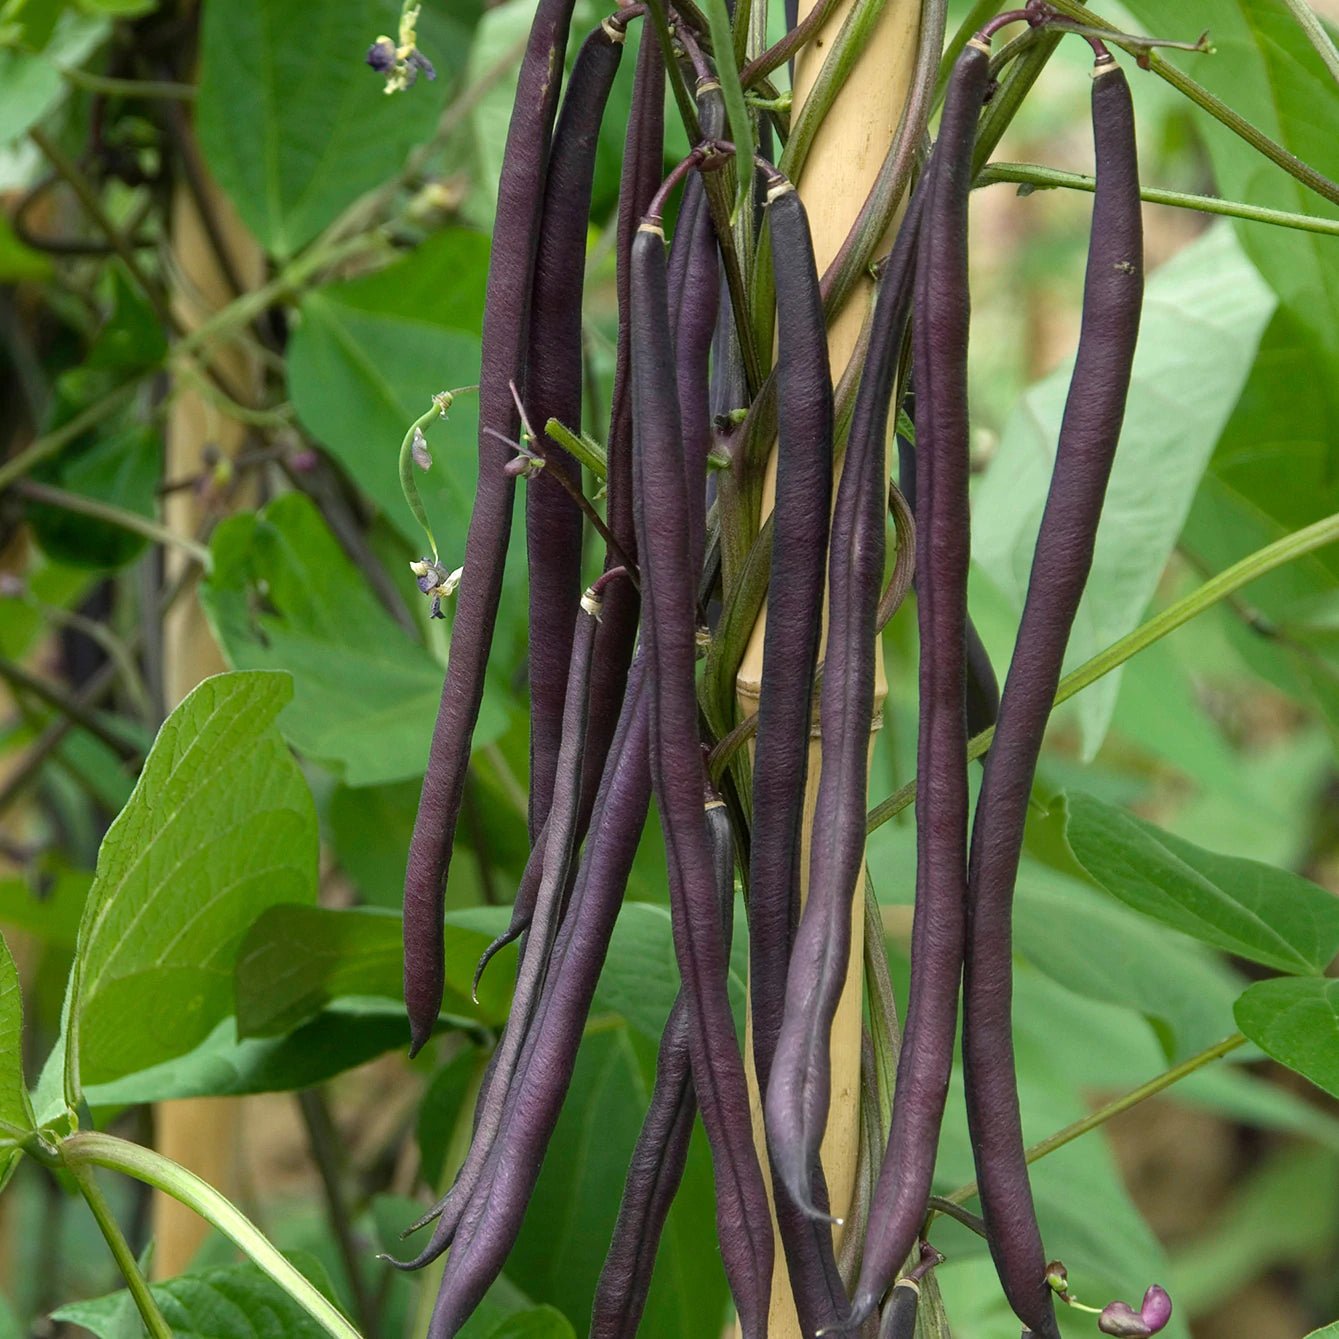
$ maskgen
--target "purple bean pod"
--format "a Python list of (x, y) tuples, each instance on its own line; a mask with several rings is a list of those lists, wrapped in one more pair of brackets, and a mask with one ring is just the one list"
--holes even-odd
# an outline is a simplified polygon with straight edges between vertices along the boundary
[(542, 990), (573, 858), (588, 717), (589, 673), (600, 609), (599, 598), (592, 589), (580, 600), (565, 699), (562, 735), (551, 808), (546, 821), (546, 841), (533, 849), (542, 852), (541, 873), (525, 956), (521, 960), (506, 1026), (480, 1091), (470, 1148), (451, 1188), (432, 1210), (413, 1225), (414, 1230), (437, 1217), (437, 1227), (426, 1249), (404, 1267), (417, 1268), (427, 1263), (448, 1246), (467, 1200), (477, 1184), (502, 1120), (503, 1110), (535, 1008)]
[[(625, 34), (620, 22), (607, 20), (589, 34), (576, 59), (558, 120), (548, 167), (532, 297), (526, 400), (528, 413), (539, 429), (552, 417), (579, 428), (582, 415), (582, 304), (591, 197), (600, 127), (623, 52)], [(529, 583), (530, 781), (529, 836), (535, 844), (551, 803), (560, 746), (567, 675), (581, 589), (583, 519), (579, 508), (552, 472), (561, 471), (578, 490), (583, 485), (580, 465), (563, 451), (546, 452), (546, 467), (529, 478), (526, 491), (526, 529)]]
[(638, 665), (634, 666), (592, 819), (592, 834), (583, 855), (568, 911), (558, 931), (540, 1003), (527, 1036), (507, 1098), (502, 1124), (481, 1177), (460, 1217), (429, 1330), (429, 1339), (447, 1339), (456, 1333), (500, 1272), (517, 1235), (569, 1086), (583, 1031), (646, 818), (651, 792), (648, 758), (651, 706)]
[[(800, 901), (800, 857), (815, 672), (821, 635), (833, 469), (833, 395), (823, 309), (807, 216), (799, 195), (783, 176), (769, 175), (768, 213), (776, 275), (777, 326), (781, 331), (777, 362), (779, 437), (772, 549), (753, 785), (753, 813), (749, 888), (751, 1009), (754, 1065), (760, 1092), (767, 1092), (785, 1002), (787, 969)], [(845, 1318), (847, 1304), (826, 1222), (814, 1222), (773, 1175), (774, 1204), (799, 1320), (806, 1334), (838, 1324)], [(820, 1168), (813, 1168), (807, 1199), (827, 1210), (827, 1191)]]
[[(969, 613), (965, 627), (966, 681), (966, 706), (968, 735), (974, 736), (993, 726), (998, 718), (1000, 691), (997, 677), (987, 650)], [(897, 440), (899, 463), (899, 485), (914, 516), (916, 501), (916, 452), (911, 443), (899, 433)]]
[[(594, 1299), (589, 1339), (634, 1339), (644, 1311), (662, 1231), (685, 1168), (697, 1107), (690, 1066), (688, 1000), (681, 989), (671, 1008), (658, 1049), (655, 1085), (634, 1151), (611, 1243)], [(728, 812), (718, 796), (707, 801), (706, 813), (727, 952), (731, 936), (734, 894), (734, 842)]]
[(914, 294), (913, 355), (917, 379), (917, 580), (920, 647), (917, 777), (917, 875), (908, 1009), (898, 1067), (888, 1148), (875, 1189), (865, 1252), (853, 1303), (856, 1320), (872, 1313), (895, 1271), (911, 1252), (926, 1212), (953, 1055), (964, 941), (968, 804), (965, 662), (966, 588), (969, 559), (968, 518), (969, 436), (966, 373), (968, 329), (967, 218), (971, 155), (988, 79), (988, 47), (973, 39), (954, 66), (931, 167), (918, 192), (924, 200)]
[(404, 898), (405, 995), (413, 1054), (426, 1042), (438, 1017), (444, 988), (443, 906), (453, 844), (500, 597), (512, 517), (514, 480), (505, 470), (513, 452), (504, 439), (516, 439), (519, 423), (511, 387), (523, 385), (529, 330), (529, 302), (552, 128), (574, 0), (540, 0), (523, 57), (501, 173), (483, 322), (479, 400), (478, 483), (467, 536), (447, 669), (407, 864)]
[(727, 990), (727, 962), (719, 919), (709, 839), (702, 804), (704, 773), (696, 705), (696, 582), (691, 559), (689, 515), (694, 506), (686, 492), (675, 368), (672, 361), (663, 230), (657, 217), (645, 219), (633, 244), (632, 318), (634, 457), (646, 648), (652, 700), (652, 776), (666, 844), (675, 948), (689, 1007), (692, 1074), (712, 1152), (717, 1192), (717, 1225), (723, 1260), (746, 1339), (765, 1334), (773, 1259), (772, 1238), (766, 1193), (753, 1141), (748, 1092)]
[(1104, 496), (1123, 418), (1142, 301), (1142, 230), (1133, 113), (1126, 78), (1108, 55), (1093, 68), (1092, 113), (1097, 179), (1078, 349), (1013, 659), (1007, 673), (994, 741), (987, 757), (972, 835), (964, 990), (964, 1068), (968, 1115), (988, 1240), (1004, 1290), (1018, 1318), (1043, 1339), (1058, 1335), (1024, 1155), (1016, 1085), (1011, 1024), (1011, 905), (1033, 777), (1073, 621), (1089, 571)]
[(909, 209), (881, 283), (832, 522), (829, 552), (842, 560), (831, 563), (829, 627), (820, 694), (821, 770), (810, 865), (809, 896), (795, 935), (787, 981), (785, 1008), (765, 1104), (772, 1165), (794, 1198), (814, 1217), (822, 1214), (809, 1191), (830, 1103), (830, 1030), (849, 960), (851, 904), (863, 857), (864, 829), (857, 817), (867, 789), (867, 762), (874, 693), (875, 619), (883, 573), (886, 491), (885, 434), (899, 351), (906, 320), (919, 216), (919, 195)]

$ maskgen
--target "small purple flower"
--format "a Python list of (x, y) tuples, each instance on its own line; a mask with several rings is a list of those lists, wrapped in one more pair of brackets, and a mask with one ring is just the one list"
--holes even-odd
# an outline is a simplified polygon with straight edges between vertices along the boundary
[(436, 80), (435, 68), (428, 58), (415, 48), (409, 54), (407, 59), (410, 66), (422, 73), (430, 81)]
[(1099, 1315), (1098, 1328), (1104, 1334), (1139, 1339), (1156, 1334), (1165, 1327), (1172, 1314), (1172, 1304), (1169, 1294), (1157, 1284), (1149, 1287), (1144, 1296), (1140, 1311), (1136, 1313), (1127, 1303), (1118, 1300), (1110, 1303)]
[(393, 70), (397, 60), (397, 52), (395, 43), (390, 37), (383, 35), (376, 40), (369, 48), (366, 56), (366, 62), (371, 68), (379, 73), (385, 74)]

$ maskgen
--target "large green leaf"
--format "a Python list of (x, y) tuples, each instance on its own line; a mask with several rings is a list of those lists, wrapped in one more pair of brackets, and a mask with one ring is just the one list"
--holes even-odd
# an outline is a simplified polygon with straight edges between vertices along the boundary
[(390, 1051), (407, 1049), (409, 1036), (402, 1004), (359, 1001), (335, 1006), (283, 1038), (238, 1039), (234, 1018), (225, 1018), (204, 1041), (188, 1054), (110, 1081), (87, 1086), (85, 1095), (93, 1108), (110, 1108), (196, 1096), (239, 1096), (256, 1093), (294, 1091), (319, 1084)]
[[(1142, 616), (1182, 527), (1202, 473), (1244, 383), (1275, 301), (1227, 227), (1218, 227), (1156, 272), (1148, 286), (1127, 412), (1098, 534), (1092, 570), (1070, 639), (1065, 666), (1070, 669), (1131, 630)], [(1006, 423), (1000, 447), (974, 504), (973, 545), (975, 559), (1019, 610), (1025, 597), (1037, 531), (1047, 491), (1072, 364), (1067, 364), (1029, 391)], [(1084, 753), (1091, 758), (1105, 734), (1118, 692), (1118, 674), (1111, 674), (1083, 693), (1078, 705)]]
[(1020, 874), (1015, 909), (1015, 943), (1017, 952), (1040, 971), (1079, 995), (1138, 1010), (1152, 1022), (1171, 1061), (1178, 1061), (1211, 1045), (1232, 1030), (1232, 1007), (1243, 983), (1218, 957), (1196, 943), (1153, 924), (1079, 882), (1026, 860)]
[[(240, 1036), (277, 1036), (309, 1021), (331, 1002), (347, 998), (403, 1001), (402, 921), (399, 916), (379, 908), (333, 909), (303, 906), (278, 906), (265, 911), (249, 930), (236, 957), (237, 1026)], [(508, 922), (509, 908), (479, 908), (447, 911), (445, 933), (447, 986), (443, 1007), (447, 1013), (496, 1024), (505, 1020), (514, 973), (515, 949), (506, 950), (480, 982), (478, 1006), (470, 998), (470, 984), (481, 952)]]
[[(320, 1339), (328, 1333), (307, 1311), (253, 1264), (246, 1263), (203, 1269), (151, 1286), (153, 1298), (176, 1339)], [(128, 1310), (129, 1296), (125, 1290), (95, 1299), (69, 1304), (52, 1313), (51, 1318), (88, 1329), (100, 1339), (118, 1339), (124, 1332), (122, 1318)], [(303, 1272), (329, 1294), (329, 1281), (315, 1259), (302, 1258), (293, 1260)]]
[[(240, 515), (219, 526), (212, 541), (216, 567), (201, 596), (229, 663), (239, 668), (284, 669), (293, 675), (293, 701), (279, 722), (286, 736), (303, 754), (341, 771), (350, 784), (365, 785), (423, 775), (441, 688), (442, 669), (424, 647), (410, 637), (379, 604), (359, 572), (343, 554), (309, 499), (295, 493), (283, 496), (261, 512)], [(480, 745), (493, 740), (506, 724), (500, 712), (486, 703), (475, 739)]]
[(1276, 1060), (1305, 1076), (1332, 1096), (1339, 1097), (1339, 980), (1319, 978), (1284, 979), (1261, 982), (1249, 988), (1237, 1002), (1235, 1013), (1240, 1030)]
[(312, 796), (273, 722), (292, 692), (287, 675), (254, 672), (217, 675), (198, 686), (163, 724), (129, 802), (105, 835), (84, 914), (67, 1001), (67, 1093), (77, 1093), (80, 1083), (111, 1079), (188, 1052), (232, 1012), (234, 958), (243, 934), (262, 909), (277, 903), (315, 900), (317, 837)]
[[(579, 1053), (572, 1083), (519, 1238), (508, 1260), (507, 1275), (534, 1297), (542, 1297), (561, 1310), (580, 1334), (588, 1330), (594, 1289), (607, 1251), (630, 1158), (650, 1092), (642, 1061), (627, 1027), (608, 1027), (587, 1034)], [(665, 1229), (640, 1334), (641, 1339), (679, 1339), (684, 1335), (715, 1335), (721, 1331), (726, 1295), (714, 1230), (709, 1158), (699, 1131), (693, 1142), (683, 1184)]]
[(1304, 1339), (1339, 1339), (1339, 1321), (1335, 1321), (1321, 1329), (1312, 1332)]
[[(212, 172), (252, 231), (273, 254), (290, 257), (362, 194), (399, 172), (409, 148), (430, 136), (447, 95), (445, 81), (419, 83), (405, 94), (386, 96), (384, 82), (363, 63), (364, 52), (377, 35), (397, 32), (400, 6), (395, 0), (310, 0), (298, 11), (286, 0), (229, 0), (204, 6), (198, 120), (201, 143)], [(425, 48), (433, 47), (425, 31), (419, 35)]]
[(1069, 794), (1067, 836), (1073, 852), (1086, 871), (1111, 894), (1153, 918), (1212, 945), (1285, 972), (1303, 974), (1323, 972), (1339, 950), (1339, 899), (1298, 875), (1268, 865), (1209, 852), (1086, 794)]
[[(425, 543), (400, 490), (397, 454), (407, 426), (430, 408), (432, 394), (479, 381), (479, 346), (489, 245), (485, 235), (454, 228), (429, 239), (409, 256), (373, 276), (325, 286), (307, 295), (289, 351), (289, 390), (302, 423), (418, 550)], [(417, 478), (417, 484), (445, 557), (461, 552), (477, 477), (477, 408), (473, 395), (458, 398), (447, 420), (434, 423), (426, 438), (435, 463)]]
[(33, 1129), (34, 1123), (22, 1067), (22, 991), (15, 964), (5, 941), (0, 936), (0, 1189), (4, 1186), (18, 1157), (17, 1151), (11, 1142), (18, 1132)]

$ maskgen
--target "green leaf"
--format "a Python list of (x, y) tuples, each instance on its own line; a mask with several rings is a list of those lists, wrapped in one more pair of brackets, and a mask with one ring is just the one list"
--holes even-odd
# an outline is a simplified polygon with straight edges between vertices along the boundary
[[(403, 1001), (402, 918), (381, 908), (332, 909), (304, 906), (271, 907), (252, 924), (237, 954), (236, 981), (238, 1033), (242, 1036), (272, 1036), (287, 1032), (314, 1017), (331, 1002), (343, 999)], [(511, 990), (515, 949), (510, 950), (481, 981), (479, 1006), (470, 999), (470, 984), (478, 957), (509, 917), (507, 908), (472, 908), (446, 912), (447, 986), (444, 1011), (499, 1024), (505, 1018)]]
[(410, 147), (430, 137), (447, 95), (445, 81), (419, 83), (404, 95), (386, 96), (384, 82), (363, 63), (364, 52), (380, 33), (397, 33), (400, 5), (394, 0), (311, 0), (297, 16), (288, 0), (235, 0), (205, 7), (201, 35), (201, 69), (197, 116), (201, 143), (212, 172), (250, 228), (271, 253), (289, 258), (360, 196), (398, 172)]
[(0, 1189), (4, 1186), (19, 1156), (18, 1150), (9, 1142), (16, 1130), (31, 1130), (35, 1125), (22, 1070), (22, 1008), (22, 990), (16, 967), (5, 940), (0, 936)]
[[(149, 519), (156, 517), (159, 485), (162, 477), (162, 437), (153, 429), (139, 423), (90, 437), (86, 449), (67, 450), (55, 463), (34, 471), (34, 477), (51, 482), (64, 489)], [(149, 541), (129, 529), (45, 503), (29, 502), (25, 508), (39, 543), (48, 555), (60, 562), (96, 568), (125, 566), (142, 553)]]
[[(1328, 128), (1339, 108), (1334, 81), (1281, 0), (1180, 0), (1175, 11), (1176, 22), (1187, 35), (1210, 29), (1215, 50), (1211, 58), (1165, 53), (1244, 117), (1310, 165), (1333, 178), (1339, 174), (1339, 148)], [(1236, 225), (1239, 239), (1264, 278), (1325, 347), (1332, 371), (1339, 367), (1339, 256), (1325, 238), (1304, 233), (1282, 242), (1271, 229), (1243, 223)], [(1192, 108), (1191, 112), (1209, 150), (1220, 192), (1229, 198), (1337, 219), (1339, 209), (1307, 189), (1212, 119)], [(1127, 7), (1151, 31), (1165, 31), (1168, 14), (1160, 0), (1129, 0)], [(1318, 376), (1316, 383), (1334, 379)]]
[(507, 1318), (495, 1329), (490, 1332), (489, 1339), (575, 1339), (575, 1332), (571, 1323), (562, 1313), (552, 1306), (543, 1305), (515, 1313)]
[(1302, 877), (1265, 864), (1211, 853), (1086, 794), (1069, 794), (1067, 837), (1076, 858), (1094, 880), (1116, 897), (1157, 920), (1216, 947), (1285, 972), (1303, 974), (1323, 972), (1339, 950), (1339, 899)]
[(77, 1096), (83, 1081), (95, 1084), (186, 1053), (204, 1039), (232, 1010), (233, 960), (245, 930), (262, 910), (279, 902), (310, 901), (315, 898), (317, 838), (312, 796), (273, 723), (292, 691), (287, 675), (251, 672), (218, 675), (201, 683), (163, 723), (132, 797), (104, 837), (82, 925), (66, 1008), (67, 1096)]
[(1321, 1329), (1316, 1330), (1310, 1333), (1305, 1339), (1339, 1339), (1339, 1321), (1335, 1321)]
[(442, 1182), (449, 1149), (460, 1133), (460, 1123), (466, 1102), (477, 1089), (486, 1061), (484, 1054), (474, 1048), (462, 1047), (433, 1077), (424, 1093), (418, 1112), (416, 1136), (420, 1152), (422, 1180), (430, 1187)]
[(61, 99), (63, 88), (61, 78), (53, 62), (42, 56), (7, 48), (0, 48), (0, 145), (7, 144), (23, 135), (46, 115)]
[(1256, 983), (1241, 996), (1234, 1010), (1241, 1031), (1270, 1056), (1297, 1072), (1336, 1098), (1339, 1093), (1339, 980), (1314, 978), (1306, 979), (1278, 979)]
[[(313, 504), (301, 494), (291, 492), (259, 513), (239, 515), (219, 526), (213, 538), (214, 572), (202, 591), (203, 604), (230, 663), (240, 669), (284, 669), (293, 675), (293, 701), (279, 722), (285, 735), (298, 751), (341, 772), (350, 785), (368, 785), (422, 775), (441, 691), (442, 670), (434, 658), (387, 614), (329, 532)], [(482, 746), (501, 732), (506, 722), (486, 706), (475, 741)]]
[(241, 1096), (257, 1093), (294, 1091), (319, 1084), (388, 1052), (408, 1048), (408, 1029), (402, 1004), (373, 1005), (363, 1000), (335, 1006), (282, 1039), (238, 1039), (232, 1016), (220, 1023), (205, 1041), (185, 1055), (108, 1082), (89, 1085), (84, 1093), (94, 1110), (201, 1096)]
[(62, 868), (56, 870), (50, 884), (41, 895), (36, 894), (26, 880), (17, 878), (0, 881), (0, 923), (19, 929), (56, 948), (73, 949), (77, 940), (78, 927), (92, 882), (91, 872)]
[[(1244, 383), (1275, 301), (1227, 228), (1219, 226), (1157, 271), (1148, 286), (1125, 423), (1108, 490), (1090, 578), (1069, 642), (1065, 665), (1070, 670), (1138, 625), (1182, 527), (1201, 475)], [(1018, 609), (1022, 608), (1072, 366), (1068, 363), (1030, 390), (1005, 425), (999, 449), (973, 504), (973, 557)], [(1108, 727), (1120, 683), (1117, 672), (1085, 691), (1077, 704), (1085, 757), (1094, 756)]]
[[(533, 1297), (542, 1297), (558, 1307), (580, 1334), (588, 1331), (595, 1286), (607, 1251), (630, 1158), (650, 1092), (634, 1037), (625, 1026), (594, 1029), (583, 1039), (568, 1096), (557, 1124), (521, 1234), (508, 1260), (507, 1275)], [(684, 1335), (720, 1334), (727, 1300), (715, 1236), (709, 1158), (699, 1132), (694, 1138), (684, 1182), (667, 1224), (639, 1337), (643, 1339), (679, 1339)]]
[(24, 280), (42, 280), (50, 277), (53, 269), (50, 257), (25, 245), (15, 234), (11, 223), (6, 215), (0, 215), (0, 281), (12, 283)]
[(379, 996), (394, 1000), (402, 997), (401, 918), (378, 909), (333, 910), (314, 906), (278, 906), (267, 909), (251, 926), (238, 951), (236, 965), (237, 1031), (241, 1037), (280, 1036), (316, 1016), (326, 1004), (341, 996)]
[[(176, 1339), (323, 1339), (328, 1332), (297, 1302), (253, 1264), (245, 1263), (200, 1270), (151, 1286), (151, 1294)], [(53, 1319), (87, 1328), (100, 1339), (119, 1339), (119, 1317), (125, 1312), (128, 1294), (125, 1290), (92, 1300), (69, 1304), (52, 1313)], [(330, 1284), (316, 1259), (294, 1255), (291, 1261), (329, 1297)]]
[[(423, 545), (422, 533), (400, 491), (397, 450), (409, 425), (431, 407), (432, 394), (479, 381), (479, 342), (488, 260), (488, 239), (483, 234), (451, 228), (429, 239), (404, 259), (371, 276), (322, 287), (306, 296), (289, 351), (289, 387), (300, 420), (417, 551)], [(459, 396), (445, 421), (436, 421), (426, 434), (434, 465), (417, 476), (418, 488), (445, 555), (461, 551), (477, 479), (477, 407), (474, 396)]]
[(1162, 929), (1079, 882), (1025, 860), (1019, 877), (1014, 918), (1016, 951), (1040, 971), (1079, 995), (1138, 1010), (1153, 1023), (1171, 1063), (1182, 1060), (1221, 1039), (1232, 1030), (1232, 1008), (1243, 982), (1213, 954), (1196, 943)]

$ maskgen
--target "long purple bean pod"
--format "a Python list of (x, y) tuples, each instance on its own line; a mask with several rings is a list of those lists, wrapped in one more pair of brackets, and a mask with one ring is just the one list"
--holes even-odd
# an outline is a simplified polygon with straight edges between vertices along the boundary
[[(591, 197), (600, 128), (626, 40), (620, 15), (592, 30), (577, 56), (558, 120), (549, 161), (532, 296), (526, 399), (531, 418), (541, 426), (552, 417), (579, 426), (582, 412), (582, 302)], [(581, 511), (553, 472), (560, 471), (579, 489), (582, 482), (580, 465), (564, 452), (550, 452), (544, 469), (529, 477), (526, 492), (526, 529), (529, 583), (530, 774), (529, 833), (535, 843), (551, 802), (561, 737), (567, 675), (580, 595), (583, 523)]]
[(766, 1193), (753, 1141), (748, 1092), (728, 997), (726, 956), (718, 917), (710, 848), (702, 802), (704, 770), (698, 726), (694, 672), (696, 656), (696, 574), (692, 571), (689, 516), (692, 505), (685, 484), (680, 416), (669, 329), (664, 237), (658, 216), (647, 215), (633, 244), (632, 289), (633, 408), (639, 550), (645, 616), (643, 622), (653, 707), (652, 775), (667, 851), (673, 932), (683, 985), (688, 997), (693, 1080), (712, 1152), (717, 1192), (717, 1225), (723, 1260), (745, 1339), (765, 1334), (773, 1261), (772, 1238)]
[(976, 127), (988, 83), (989, 43), (974, 37), (955, 64), (930, 169), (920, 188), (924, 199), (914, 297), (913, 356), (917, 380), (917, 579), (920, 643), (917, 796), (917, 874), (908, 1011), (899, 1060), (888, 1148), (876, 1185), (862, 1266), (853, 1301), (853, 1319), (868, 1316), (914, 1244), (926, 1211), (953, 1054), (965, 923), (968, 800), (966, 698), (964, 660), (968, 547), (969, 434), (966, 375), (969, 305), (967, 262), (967, 210)]
[[(671, 1008), (658, 1050), (655, 1085), (633, 1154), (611, 1243), (594, 1298), (589, 1339), (634, 1339), (644, 1310), (664, 1225), (684, 1172), (697, 1108), (690, 1066), (688, 1001), (681, 989)], [(731, 936), (734, 893), (734, 840), (724, 801), (714, 796), (707, 800), (706, 814), (727, 951)]]
[(987, 1238), (1005, 1292), (1016, 1315), (1041, 1339), (1058, 1335), (1024, 1154), (1015, 1076), (1011, 1024), (1011, 924), (1012, 900), (1033, 776), (1073, 620), (1090, 568), (1100, 513), (1124, 413), (1142, 300), (1142, 229), (1133, 114), (1127, 81), (1118, 66), (1103, 51), (1093, 70), (1092, 115), (1097, 175), (1078, 349), (1013, 659), (1007, 673), (994, 741), (987, 757), (972, 835), (965, 976), (963, 1053), (967, 1108)]
[[(993, 726), (998, 718), (1000, 691), (997, 677), (987, 650), (969, 613), (965, 624), (966, 662), (966, 711), (969, 736), (974, 736)], [(916, 501), (916, 449), (899, 433), (897, 440), (899, 463), (899, 485), (914, 516)]]
[[(686, 483), (691, 503), (689, 513), (690, 559), (696, 582), (701, 572), (705, 552), (707, 457), (713, 442), (710, 406), (709, 365), (719, 307), (720, 267), (714, 231), (701, 177), (695, 172), (686, 185), (672, 249), (668, 282), (680, 415), (684, 435), (683, 456)], [(719, 84), (715, 80), (698, 82), (697, 99), (704, 136), (718, 137), (725, 125), (724, 104)], [(683, 255), (683, 267), (676, 286), (675, 262)], [(693, 210), (687, 231), (685, 227), (685, 210)]]
[(511, 385), (523, 385), (529, 326), (529, 298), (539, 231), (549, 146), (574, 0), (540, 0), (523, 56), (501, 173), (483, 320), (479, 401), (478, 483), (468, 531), (446, 675), (407, 862), (404, 898), (405, 999), (411, 1032), (411, 1054), (418, 1051), (430, 1035), (440, 1009), (445, 980), (443, 914), (446, 883), (502, 585), (512, 514), (515, 481), (505, 468), (513, 453), (505, 440), (517, 437), (518, 421)]
[[(751, 1010), (754, 1065), (760, 1092), (767, 1092), (785, 1002), (787, 966), (800, 904), (800, 858), (815, 669), (821, 634), (832, 488), (834, 407), (825, 322), (806, 210), (790, 182), (775, 172), (768, 179), (768, 216), (773, 250), (779, 339), (777, 362), (779, 436), (772, 552), (754, 770), (749, 893)], [(774, 1203), (800, 1325), (809, 1334), (843, 1320), (847, 1306), (826, 1221), (815, 1223), (790, 1195), (782, 1178), (773, 1176)], [(807, 1199), (828, 1207), (820, 1168), (814, 1167)]]
[(540, 1005), (528, 1034), (506, 1104), (502, 1127), (493, 1143), (485, 1170), (460, 1219), (442, 1279), (428, 1339), (447, 1339), (459, 1329), (502, 1268), (517, 1235), (569, 1085), (581, 1037), (646, 818), (651, 792), (649, 764), (650, 698), (638, 665), (634, 665), (593, 815), (592, 834), (583, 855), (572, 898), (555, 943)]
[(851, 905), (864, 851), (864, 829), (857, 817), (867, 789), (867, 762), (874, 693), (875, 619), (883, 572), (886, 492), (885, 435), (899, 349), (906, 320), (920, 214), (920, 192), (910, 206), (881, 283), (831, 527), (830, 615), (820, 700), (821, 770), (810, 864), (809, 897), (796, 931), (787, 981), (785, 1009), (765, 1102), (772, 1165), (798, 1203), (814, 1216), (823, 1216), (810, 1191), (830, 1101), (830, 1028), (842, 990), (850, 952)]
[(589, 702), (589, 673), (600, 609), (599, 593), (592, 587), (580, 601), (565, 698), (562, 735), (551, 809), (546, 821), (546, 839), (542, 848), (542, 869), (526, 952), (521, 961), (506, 1026), (478, 1100), (475, 1125), (468, 1153), (449, 1192), (414, 1227), (422, 1226), (436, 1216), (437, 1227), (426, 1249), (405, 1267), (415, 1268), (427, 1263), (448, 1246), (468, 1197), (473, 1193), (499, 1128), (507, 1095), (519, 1060), (521, 1049), (543, 986), (572, 862), (580, 798)]

